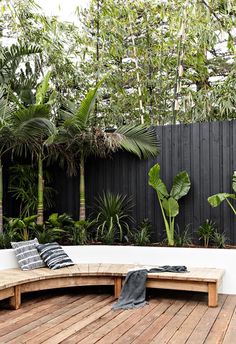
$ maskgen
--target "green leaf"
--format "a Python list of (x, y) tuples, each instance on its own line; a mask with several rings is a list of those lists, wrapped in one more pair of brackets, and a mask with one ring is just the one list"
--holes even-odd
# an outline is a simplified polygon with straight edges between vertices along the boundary
[(216, 207), (220, 205), (223, 201), (227, 199), (227, 198), (236, 199), (236, 195), (227, 193), (220, 193), (213, 195), (208, 198), (208, 202), (210, 203), (212, 207)]
[(189, 190), (191, 185), (189, 177), (187, 172), (185, 171), (183, 171), (176, 175), (176, 176), (174, 179), (173, 185), (170, 194), (170, 196), (177, 200), (179, 200), (179, 199), (187, 194)]
[(125, 125), (119, 128), (114, 132), (120, 136), (120, 146), (124, 149), (136, 155), (140, 158), (146, 158), (156, 156), (159, 152), (158, 148), (159, 144), (156, 133), (153, 129), (149, 129), (143, 125), (133, 126), (135, 125)]
[(174, 198), (170, 197), (169, 199), (163, 199), (162, 204), (167, 216), (170, 217), (174, 217), (178, 215), (179, 213), (179, 207), (178, 203)]
[(35, 222), (36, 218), (37, 220), (38, 215), (31, 215), (33, 216), (25, 217), (23, 220), (26, 225), (28, 225), (32, 222)]
[(49, 87), (49, 81), (51, 74), (51, 72), (49, 71), (44, 78), (42, 82), (38, 88), (37, 87), (36, 96), (36, 105), (43, 104), (44, 102), (45, 97)]
[(232, 179), (232, 187), (235, 193), (236, 193), (236, 171), (234, 171)]
[(148, 174), (149, 176), (149, 182), (148, 180), (149, 185), (153, 187), (156, 191), (158, 195), (161, 200), (164, 198), (169, 196), (168, 192), (165, 185), (161, 179), (160, 176), (160, 167), (158, 163), (151, 168)]
[(58, 218), (58, 213), (53, 213), (49, 216), (48, 220), (53, 226), (57, 226), (59, 225)]
[(91, 117), (91, 111), (95, 103), (97, 92), (100, 87), (104, 81), (104, 79), (103, 79), (97, 83), (95, 87), (95, 88), (89, 90), (89, 91), (86, 96), (81, 103), (79, 108), (77, 112), (75, 114), (75, 121), (77, 121), (80, 127), (81, 126), (85, 126), (88, 124), (87, 123)]

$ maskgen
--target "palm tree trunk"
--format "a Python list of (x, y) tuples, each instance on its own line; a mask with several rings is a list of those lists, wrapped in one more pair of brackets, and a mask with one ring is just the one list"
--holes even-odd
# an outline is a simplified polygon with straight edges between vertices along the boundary
[(3, 211), (2, 207), (3, 199), (3, 185), (2, 168), (2, 162), (0, 157), (0, 233), (4, 232), (3, 231)]
[(84, 168), (84, 157), (85, 156), (81, 155), (80, 162), (80, 210), (79, 219), (81, 220), (85, 220), (86, 216), (85, 201), (85, 185)]
[(38, 158), (38, 199), (37, 216), (38, 214), (37, 220), (37, 224), (42, 225), (43, 223), (43, 192), (44, 188), (43, 169), (43, 163), (41, 153)]

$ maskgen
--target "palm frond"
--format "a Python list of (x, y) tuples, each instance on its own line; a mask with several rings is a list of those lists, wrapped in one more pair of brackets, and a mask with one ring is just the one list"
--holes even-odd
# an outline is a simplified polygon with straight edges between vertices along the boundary
[(115, 134), (119, 134), (121, 136), (120, 145), (122, 148), (136, 155), (140, 158), (147, 158), (156, 156), (159, 152), (159, 141), (155, 130), (151, 128), (149, 129), (142, 125), (136, 126), (126, 125), (119, 128), (115, 131)]
[(26, 141), (28, 140), (30, 141), (34, 141), (38, 139), (39, 138), (45, 139), (46, 140), (48, 136), (55, 135), (56, 133), (56, 129), (52, 122), (46, 118), (42, 118), (38, 117), (38, 118), (29, 119), (29, 120), (22, 122), (15, 133), (17, 138), (19, 138)]
[(42, 49), (39, 47), (33, 45), (29, 46), (23, 45), (18, 45), (14, 44), (9, 47), (2, 47), (1, 51), (0, 66), (0, 71), (10, 63), (17, 60), (19, 58), (33, 54), (40, 53), (42, 52)]
[(50, 106), (47, 104), (44, 104), (40, 105), (31, 105), (27, 108), (22, 108), (17, 111), (12, 119), (13, 126), (16, 128), (23, 124), (23, 123), (33, 119), (40, 118), (49, 119), (50, 115)]
[(51, 74), (51, 72), (49, 71), (44, 78), (42, 82), (37, 89), (36, 94), (36, 103), (37, 105), (45, 103), (44, 102), (44, 100), (49, 87), (49, 82)]
[(1, 47), (0, 50), (0, 78), (4, 82), (6, 81), (14, 74), (22, 59), (22, 57), (31, 55), (32, 54), (41, 53), (42, 49), (34, 45), (28, 46), (20, 44), (16, 45), (16, 44), (11, 45), (13, 46), (7, 47)]
[(94, 106), (98, 90), (104, 81), (104, 79), (103, 79), (97, 83), (95, 87), (95, 88), (89, 90), (89, 91), (86, 96), (81, 103), (79, 108), (77, 112), (75, 114), (75, 121), (79, 123), (79, 125), (83, 126), (85, 127), (90, 119), (92, 119), (91, 113), (93, 106)]

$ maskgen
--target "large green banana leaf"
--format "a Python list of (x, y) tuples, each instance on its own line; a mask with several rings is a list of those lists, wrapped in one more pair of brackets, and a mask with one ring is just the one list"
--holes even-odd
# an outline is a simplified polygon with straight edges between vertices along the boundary
[(211, 205), (212, 207), (216, 207), (220, 205), (223, 201), (229, 198), (234, 199), (236, 199), (236, 195), (227, 193), (219, 193), (214, 195), (213, 195), (209, 197), (208, 196), (208, 201)]
[(170, 217), (174, 217), (178, 215), (179, 213), (179, 207), (178, 203), (174, 198), (170, 197), (169, 199), (163, 199), (162, 204), (167, 216)]
[(236, 193), (236, 171), (234, 171), (232, 179), (232, 187), (235, 193)]
[(162, 200), (165, 199), (164, 198), (169, 196), (168, 192), (165, 185), (161, 179), (160, 176), (160, 167), (158, 163), (151, 168), (148, 174), (149, 176), (149, 185), (153, 187), (156, 191), (161, 201)]
[(185, 171), (181, 171), (183, 172), (178, 173), (174, 179), (173, 185), (171, 190), (170, 195), (172, 197), (176, 200), (180, 200), (179, 199), (187, 194), (189, 190), (191, 185), (189, 177), (187, 172)]

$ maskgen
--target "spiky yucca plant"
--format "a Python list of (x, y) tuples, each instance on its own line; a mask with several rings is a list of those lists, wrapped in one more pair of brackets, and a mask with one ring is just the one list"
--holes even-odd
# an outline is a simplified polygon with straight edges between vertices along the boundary
[(114, 194), (108, 191), (109, 192), (105, 192), (96, 199), (96, 206), (97, 228), (97, 237), (99, 237), (107, 243), (113, 243), (116, 239), (121, 243), (125, 235), (129, 233), (129, 228), (130, 224), (133, 220), (130, 214), (132, 207), (132, 200), (126, 196), (118, 194)]

